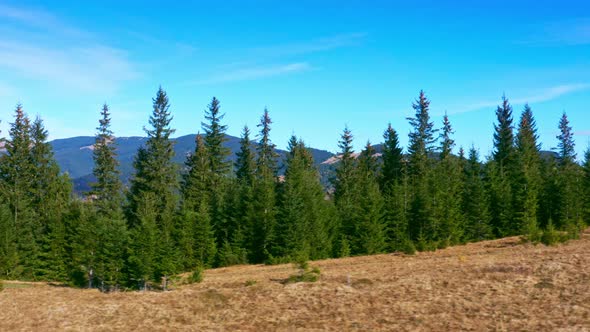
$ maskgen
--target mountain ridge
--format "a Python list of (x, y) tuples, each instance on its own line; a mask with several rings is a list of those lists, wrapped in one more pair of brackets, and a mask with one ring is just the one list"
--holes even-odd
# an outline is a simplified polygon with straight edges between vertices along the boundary
[[(49, 142), (53, 149), (56, 160), (62, 172), (69, 174), (74, 184), (74, 190), (79, 193), (87, 192), (90, 188), (90, 183), (94, 182), (92, 171), (94, 165), (93, 156), (93, 147), (95, 140), (95, 136), (78, 136), (68, 138), (56, 139)], [(124, 183), (128, 183), (133, 174), (133, 161), (138, 149), (147, 141), (147, 137), (137, 136), (129, 136), (127, 137), (117, 137), (115, 141), (117, 149), (117, 158), (120, 164), (121, 178)], [(188, 155), (194, 151), (196, 134), (189, 134), (170, 139), (175, 143), (174, 145), (175, 154), (173, 161), (181, 166)], [(226, 134), (226, 139), (224, 146), (230, 149), (231, 153), (227, 159), (233, 163), (236, 159), (236, 153), (240, 147), (240, 138)], [(312, 154), (321, 173), (327, 173), (320, 170), (327, 167), (320, 166), (321, 162), (335, 155), (328, 151), (312, 148), (308, 148)], [(275, 149), (279, 156), (280, 174), (284, 171), (283, 161), (287, 151), (280, 149)], [(322, 176), (323, 182), (327, 181), (327, 177)]]

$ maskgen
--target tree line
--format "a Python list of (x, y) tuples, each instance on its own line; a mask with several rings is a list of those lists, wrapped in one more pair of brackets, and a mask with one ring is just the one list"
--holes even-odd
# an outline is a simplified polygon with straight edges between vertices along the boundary
[(558, 146), (554, 154), (542, 154), (532, 109), (526, 105), (515, 122), (510, 102), (504, 97), (496, 112), (493, 153), (483, 163), (475, 146), (455, 154), (454, 132), (448, 116), (444, 116), (440, 128), (436, 127), (429, 114), (430, 102), (422, 91), (413, 104), (414, 115), (408, 119), (411, 129), (407, 149), (401, 148), (397, 131), (389, 124), (383, 133), (384, 143), (379, 154), (369, 142), (358, 154), (353, 151), (353, 133), (346, 127), (340, 137), (336, 168), (329, 190), (323, 187), (312, 156), (303, 140), (293, 135), (289, 140), (285, 174), (279, 176), (277, 155), (271, 137), (272, 120), (266, 108), (253, 135), (249, 127), (243, 128), (236, 162), (229, 161), (230, 150), (224, 146), (226, 128), (218, 99), (213, 98), (206, 110), (201, 135), (196, 136), (195, 148), (181, 167), (172, 161), (174, 155), (169, 98), (161, 87), (153, 99), (153, 108), (146, 131), (148, 140), (137, 152), (133, 165), (135, 172), (128, 186), (122, 185), (117, 159), (116, 138), (111, 129), (111, 115), (107, 104), (102, 107), (93, 150), (95, 183), (86, 198), (75, 197), (68, 174), (61, 173), (47, 139), (47, 132), (40, 117), (31, 122), (21, 105), (17, 106), (4, 147), (6, 151), (0, 158), (0, 278), (11, 279), (58, 281), (108, 290), (118, 288), (145, 288), (184, 271), (249, 263), (277, 263), (393, 252), (411, 253), (475, 241), (518, 235), (529, 241), (550, 243), (576, 237), (590, 219), (590, 149), (585, 153), (583, 164), (577, 163), (572, 128), (564, 112), (559, 122)]

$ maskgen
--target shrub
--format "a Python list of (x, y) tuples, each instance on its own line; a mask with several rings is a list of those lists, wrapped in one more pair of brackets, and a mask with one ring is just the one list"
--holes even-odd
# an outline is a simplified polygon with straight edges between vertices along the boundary
[(189, 283), (198, 283), (202, 282), (203, 278), (203, 267), (199, 266), (194, 270), (189, 279)]
[(314, 266), (310, 271), (308, 261), (301, 261), (296, 264), (298, 269), (298, 273), (290, 276), (282, 283), (286, 284), (302, 282), (314, 282), (318, 281), (321, 273), (320, 269)]
[(3, 283), (0, 279), (0, 292), (3, 291), (4, 288)]
[(554, 245), (558, 243), (558, 242), (562, 242), (562, 237), (558, 231), (556, 231), (551, 220), (549, 220), (547, 227), (543, 232), (541, 238), (541, 242), (546, 245)]
[(402, 244), (401, 246), (401, 250), (404, 254), (409, 255), (414, 255), (416, 251), (416, 248), (411, 240), (407, 239), (405, 239)]

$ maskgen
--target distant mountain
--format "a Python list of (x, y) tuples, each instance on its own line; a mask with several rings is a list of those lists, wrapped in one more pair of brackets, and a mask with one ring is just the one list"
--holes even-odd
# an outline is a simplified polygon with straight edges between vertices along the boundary
[[(93, 146), (95, 138), (90, 136), (82, 136), (55, 140), (50, 142), (53, 148), (56, 159), (62, 171), (68, 173), (74, 182), (74, 190), (77, 192), (87, 192), (90, 188), (90, 184), (95, 180), (92, 174), (93, 164), (92, 153), (93, 155)], [(119, 137), (116, 141), (118, 158), (122, 175), (121, 177), (124, 183), (127, 183), (133, 174), (133, 163), (137, 150), (146, 142), (147, 138), (143, 137)], [(186, 160), (186, 156), (194, 151), (196, 135), (192, 134), (172, 139), (175, 143), (175, 154), (174, 161), (179, 164), (183, 164)], [(236, 157), (235, 153), (239, 151), (239, 138), (232, 136), (226, 135), (227, 140), (224, 145), (231, 150), (231, 154), (228, 160), (235, 161)], [(318, 166), (325, 160), (330, 158), (334, 155), (327, 151), (309, 148)], [(275, 151), (280, 155), (279, 164), (282, 174), (284, 166), (283, 162), (286, 151), (278, 149)], [(329, 174), (328, 167), (324, 166), (320, 166), (320, 172), (326, 175), (322, 177), (322, 182), (326, 183)]]

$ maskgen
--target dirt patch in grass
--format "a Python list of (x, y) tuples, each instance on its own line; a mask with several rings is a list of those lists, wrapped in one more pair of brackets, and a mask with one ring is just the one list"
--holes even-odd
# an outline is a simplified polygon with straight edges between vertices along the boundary
[(203, 283), (178, 286), (167, 292), (117, 292), (105, 294), (98, 291), (49, 286), (41, 283), (4, 282), (5, 290), (0, 293), (0, 330), (14, 331), (25, 330), (59, 331), (68, 330), (124, 331), (137, 330), (161, 331), (228, 330), (264, 331), (269, 330), (359, 330), (363, 331), (468, 330), (590, 331), (590, 235), (587, 231), (581, 239), (553, 247), (523, 244), (516, 238), (475, 243), (409, 256), (391, 254), (319, 261), (310, 263), (321, 270), (321, 278), (314, 283), (301, 282), (284, 285), (273, 280), (285, 280), (296, 271), (292, 265), (261, 266), (240, 266), (204, 271)]

